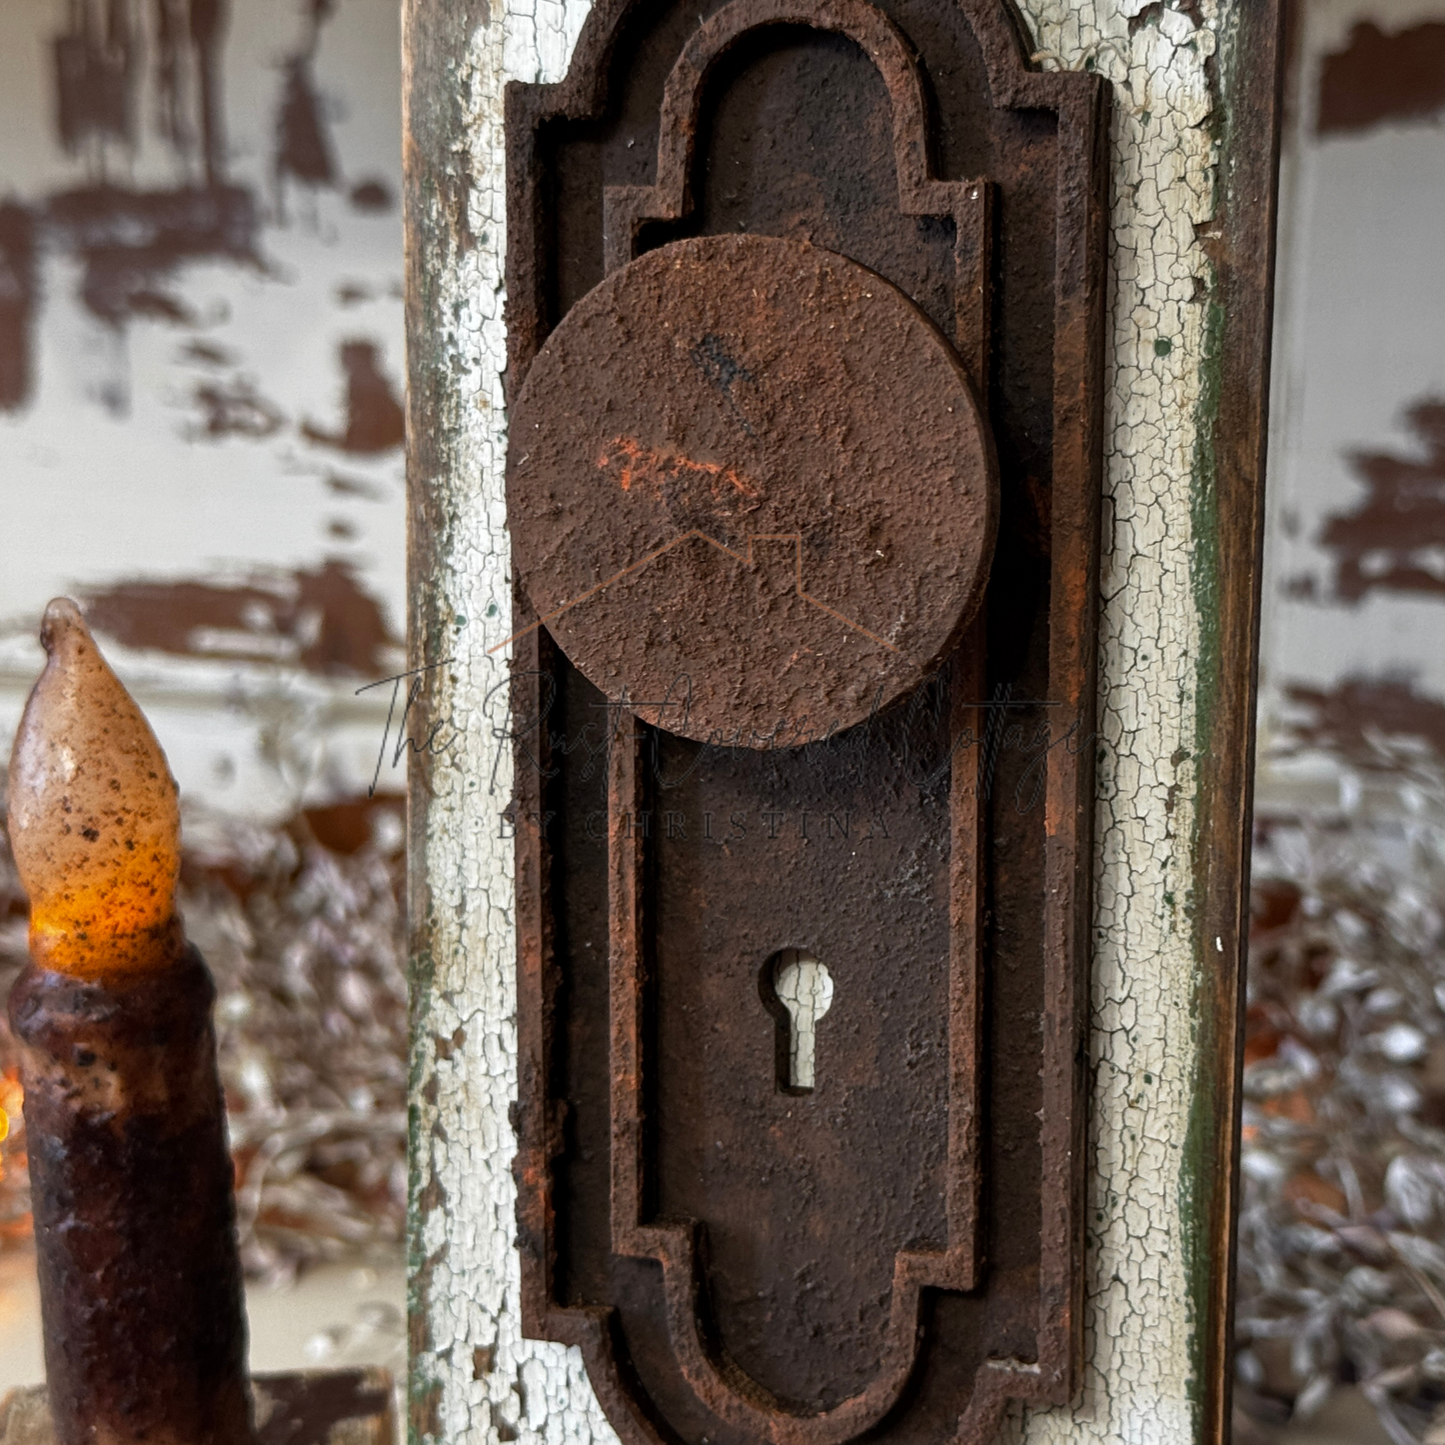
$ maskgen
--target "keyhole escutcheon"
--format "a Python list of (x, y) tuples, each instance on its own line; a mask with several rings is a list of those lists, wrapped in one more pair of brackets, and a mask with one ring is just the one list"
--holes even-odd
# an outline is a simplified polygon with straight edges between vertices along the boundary
[(832, 1005), (834, 984), (827, 966), (806, 951), (788, 947), (772, 955), (765, 966), (761, 982), (763, 999), (778, 1023), (777, 1058), (778, 1087), (789, 1093), (807, 1093), (815, 1088), (817, 1065), (817, 1026)]

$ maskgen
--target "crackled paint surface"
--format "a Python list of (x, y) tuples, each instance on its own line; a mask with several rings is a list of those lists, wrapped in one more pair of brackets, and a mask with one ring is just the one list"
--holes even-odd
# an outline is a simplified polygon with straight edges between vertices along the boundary
[[(1189, 1256), (1193, 1169), (1186, 1153), (1197, 1043), (1191, 1004), (1198, 967), (1190, 927), (1196, 690), (1201, 651), (1195, 417), (1205, 398), (1210, 269), (1197, 233), (1212, 215), (1214, 180), (1210, 70), (1234, 6), (1205, 0), (1174, 9), (1144, 0), (1031, 0), (1025, 7), (1045, 65), (1099, 68), (1116, 86), (1113, 236), (1100, 697), (1104, 759), (1100, 772), (1093, 1018), (1087, 1366), (1075, 1408), (1011, 1418), (1005, 1434), (1032, 1440), (1185, 1442), (1195, 1431)], [(458, 245), (442, 270), (436, 315), (448, 373), (439, 425), (458, 429), (443, 487), (446, 520), (430, 573), (434, 627), (454, 637), (420, 639), (427, 660), (455, 659), (439, 673), (433, 713), (448, 717), (457, 741), (432, 776), (422, 860), (431, 886), (414, 1065), (413, 1428), (419, 1439), (612, 1442), (576, 1352), (520, 1338), (509, 1111), (516, 1085), (512, 845), (499, 816), (511, 793), (511, 756), (502, 744), (504, 663), (484, 650), (510, 633), (503, 485), (502, 92), (506, 79), (560, 79), (587, 6), (517, 0), (479, 11), (466, 61), (454, 78), (467, 116), (470, 245)]]
[(1111, 332), (1105, 430), (1106, 465), (1100, 623), (1099, 728), (1104, 743), (1099, 770), (1091, 1038), (1092, 1104), (1088, 1160), (1086, 1362), (1079, 1404), (1012, 1421), (1017, 1437), (1035, 1441), (1173, 1442), (1193, 1439), (1195, 1425), (1188, 1267), (1192, 1164), (1184, 1150), (1195, 1079), (1194, 942), (1189, 913), (1192, 867), (1196, 671), (1202, 662), (1194, 557), (1196, 416), (1203, 394), (1210, 267), (1196, 232), (1212, 217), (1214, 198), (1213, 94), (1206, 64), (1216, 52), (1229, 7), (1216, 2), (1165, 10), (1142, 0), (1025, 0), (1046, 65), (1094, 66), (1114, 83)]
[(494, 6), (474, 31), (465, 63), (456, 75), (470, 149), (463, 168), (475, 179), (466, 200), (470, 244), (460, 244), (443, 274), (436, 322), (448, 360), (444, 426), (453, 437), (448, 534), (441, 541), (432, 580), (437, 622), (455, 636), (420, 640), (428, 659), (455, 656), (434, 694), (434, 715), (448, 717), (456, 740), (434, 773), (424, 857), (433, 906), (425, 1000), (414, 1013), (411, 1269), (413, 1300), (411, 1423), (413, 1440), (608, 1443), (616, 1438), (596, 1402), (577, 1351), (521, 1338), (511, 1162), (517, 1145), (508, 1114), (517, 1086), (513, 845), (499, 815), (512, 796), (512, 757), (506, 742), (505, 654), (485, 650), (510, 635), (509, 550), (502, 497), (505, 432), (501, 382), (505, 353), (502, 268), (504, 212), (502, 94), (506, 79), (560, 80), (588, 5), (516, 0)]

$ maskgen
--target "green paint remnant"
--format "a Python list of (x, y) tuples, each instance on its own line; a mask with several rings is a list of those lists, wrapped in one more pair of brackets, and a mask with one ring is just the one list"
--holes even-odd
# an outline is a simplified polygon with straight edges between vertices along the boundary
[[(1196, 1439), (1201, 1433), (1211, 1387), (1209, 1376), (1210, 1327), (1214, 1260), (1213, 1204), (1222, 1102), (1218, 1097), (1215, 1053), (1222, 1045), (1215, 1028), (1208, 973), (1215, 966), (1205, 949), (1205, 922), (1192, 887), (1185, 906), (1192, 928), (1196, 966), (1191, 1049), (1195, 1079), (1179, 1167), (1180, 1234), (1185, 1270), (1190, 1366), (1187, 1393)], [(1221, 693), (1222, 667), (1220, 622), (1221, 578), (1217, 432), (1224, 371), (1225, 313), (1218, 301), (1219, 279), (1212, 261), (1207, 268), (1196, 426), (1191, 485), (1191, 587), (1200, 646), (1194, 667), (1193, 712), (1195, 746), (1210, 736)], [(1235, 13), (1220, 38), (1220, 66), (1210, 75), (1215, 103), (1208, 122), (1215, 144), (1211, 216), (1222, 217), (1226, 203), (1224, 174), (1231, 145), (1251, 144), (1251, 137), (1232, 133), (1231, 100), (1238, 18)], [(1203, 867), (1207, 842), (1196, 797), (1189, 840), (1192, 878)], [(1168, 344), (1161, 338), (1155, 342), (1156, 355), (1167, 354)]]
[(493, 601), (488, 604), (485, 616), (490, 617), (497, 616), (498, 610), (497, 602)]
[(454, 628), (459, 630), (465, 627), (468, 621), (467, 617), (463, 614), (457, 614), (453, 621)]
[(1172, 350), (1172, 343), (1168, 338), (1156, 338), (1153, 344), (1155, 355), (1162, 358), (1168, 356)]
[[(1195, 1079), (1180, 1168), (1180, 1225), (1186, 1276), (1191, 1365), (1189, 1396), (1196, 1432), (1201, 1428), (1207, 1392), (1210, 1306), (1212, 1296), (1213, 1242), (1211, 1206), (1219, 1124), (1213, 1053), (1219, 1046), (1205, 1002), (1208, 992), (1205, 971), (1211, 967), (1203, 948), (1201, 919), (1192, 888), (1185, 907), (1193, 926), (1196, 959), (1194, 1037), (1191, 1050)], [(1195, 663), (1194, 724), (1196, 741), (1209, 736), (1221, 686), (1219, 515), (1217, 485), (1216, 431), (1223, 371), (1222, 348), (1225, 324), (1224, 307), (1211, 300), (1206, 309), (1191, 498), (1191, 584), (1199, 632), (1199, 654)], [(1204, 860), (1203, 818), (1197, 805), (1192, 817), (1190, 845), (1191, 871), (1197, 873)]]

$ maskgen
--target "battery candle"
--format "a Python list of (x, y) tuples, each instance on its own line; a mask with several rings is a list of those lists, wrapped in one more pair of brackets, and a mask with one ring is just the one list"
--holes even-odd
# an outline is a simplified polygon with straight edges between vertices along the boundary
[(175, 890), (179, 872), (179, 815), (177, 790), (162, 751), (143, 714), (103, 658), (73, 601), (57, 598), (46, 611), (40, 636), (49, 660), (28, 701), (14, 746), (10, 771), (9, 826), (14, 860), (30, 900), (30, 950), (38, 966), (88, 979), (115, 978), (163, 968), (175, 960), (180, 936), (175, 910)]
[(147, 719), (101, 655), (74, 602), (60, 598), (47, 607), (40, 635), (48, 661), (27, 702), (10, 764), (9, 830), (13, 856), (31, 904), (30, 963), (13, 988), (8, 1008), (21, 1056), (48, 1388), (57, 1445), (242, 1445), (252, 1437), (245, 1373), (245, 1327), (229, 1156), (210, 1014), (216, 991), (199, 953), (185, 941), (176, 909), (180, 823), (176, 785)]

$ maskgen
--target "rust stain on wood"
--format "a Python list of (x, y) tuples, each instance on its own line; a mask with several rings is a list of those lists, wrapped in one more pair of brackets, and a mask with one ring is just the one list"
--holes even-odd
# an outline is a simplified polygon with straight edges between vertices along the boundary
[(193, 435), (214, 441), (232, 435), (261, 438), (274, 434), (282, 426), (284, 418), (279, 408), (262, 396), (250, 382), (243, 378), (233, 378), (228, 381), (208, 381), (197, 383), (191, 395), (202, 415)]
[(1320, 135), (1364, 131), (1387, 121), (1425, 119), (1445, 108), (1445, 22), (1427, 22), (1387, 34), (1371, 21), (1356, 23), (1344, 48), (1324, 57), (1320, 75), (1317, 129)]
[[(74, 0), (70, 7), (68, 28), (53, 41), (57, 131), (62, 145), (70, 154), (87, 154), (104, 166), (107, 141), (132, 151), (136, 145), (140, 87), (146, 55), (138, 15), (124, 0)], [(218, 92), (220, 62), (227, 17), (226, 0), (156, 0), (155, 61), (162, 133), (181, 155), (199, 154), (208, 186), (218, 184), (224, 171), (225, 139)], [(189, 76), (194, 76), (194, 115), (186, 102)]]
[(1348, 677), (1327, 688), (1296, 684), (1285, 687), (1288, 700), (1309, 710), (1310, 717), (1292, 724), (1287, 732), (1302, 745), (1325, 748), (1352, 763), (1367, 767), (1384, 765), (1387, 759), (1378, 744), (1412, 742), (1423, 745), (1440, 758), (1445, 760), (1445, 700), (1420, 691), (1412, 680), (1400, 678), (1376, 678)]
[(22, 409), (30, 399), (34, 383), (34, 370), (31, 338), (36, 306), (36, 230), (34, 216), (25, 207), (13, 202), (0, 203), (0, 412)]
[(70, 27), (53, 41), (57, 101), (56, 122), (61, 144), (74, 155), (93, 136), (134, 144), (136, 121), (134, 92), (140, 64), (140, 39), (130, 7), (115, 0), (100, 6), (92, 0), (80, 0), (70, 7)]
[(230, 185), (139, 191), (94, 184), (52, 196), (41, 212), (47, 239), (58, 248), (76, 253), (84, 263), (81, 298), (97, 318), (119, 325), (132, 315), (145, 315), (187, 324), (192, 318), (184, 302), (166, 290), (164, 285), (184, 261), (215, 260), (259, 267), (258, 241), (260, 218), (253, 193), (245, 187)]
[(324, 103), (316, 88), (313, 71), (320, 30), (333, 11), (336, 0), (308, 0), (306, 37), (299, 49), (285, 63), (285, 83), (277, 124), (277, 151), (275, 165), (278, 184), (287, 177), (310, 186), (335, 186), (340, 176), (327, 126)]
[(229, 586), (198, 580), (167, 582), (128, 581), (85, 593), (87, 616), (93, 627), (127, 646), (193, 657), (247, 657), (294, 662), (307, 670), (326, 675), (374, 677), (389, 666), (391, 652), (400, 642), (389, 631), (380, 604), (364, 590), (349, 563), (333, 559), (316, 569), (275, 575), (261, 574), (244, 583)]
[(360, 181), (351, 188), (348, 199), (354, 210), (366, 214), (384, 214), (392, 210), (395, 204), (395, 199), (389, 186), (380, 179), (373, 178)]
[(374, 455), (402, 446), (405, 433), (405, 413), (391, 381), (381, 369), (378, 346), (371, 341), (351, 340), (340, 344), (339, 361), (346, 380), (345, 425), (340, 431), (329, 431), (308, 422), (302, 426), (302, 432), (310, 441), (356, 455)]
[(1355, 603), (1375, 589), (1445, 597), (1445, 574), (1434, 555), (1445, 542), (1445, 401), (1429, 397), (1415, 402), (1406, 412), (1407, 423), (1418, 442), (1424, 457), (1411, 458), (1383, 452), (1355, 452), (1350, 458), (1352, 469), (1369, 490), (1367, 498), (1355, 510), (1330, 517), (1319, 540), (1336, 558), (1336, 594)]

